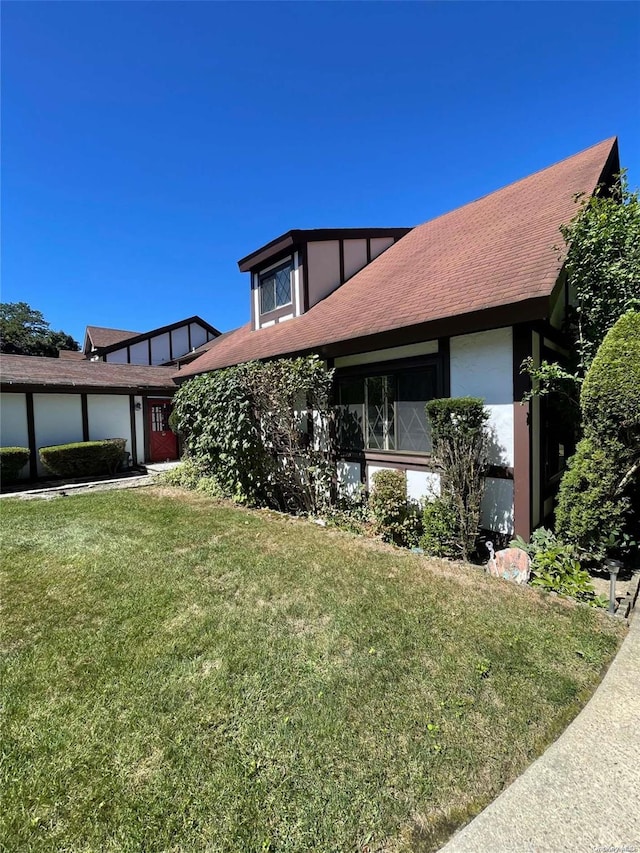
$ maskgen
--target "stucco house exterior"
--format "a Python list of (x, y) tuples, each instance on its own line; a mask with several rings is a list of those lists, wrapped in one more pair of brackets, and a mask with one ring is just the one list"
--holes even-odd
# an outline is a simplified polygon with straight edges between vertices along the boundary
[(38, 455), (38, 448), (49, 445), (116, 437), (125, 438), (127, 452), (133, 465), (176, 459), (179, 454), (178, 440), (167, 424), (172, 398), (177, 388), (173, 376), (180, 359), (194, 358), (221, 333), (200, 317), (195, 316), (143, 333), (93, 326), (87, 326), (82, 352), (61, 351), (59, 359), (4, 354), (0, 360), (0, 445), (5, 446), (24, 446), (30, 448), (30, 461), (22, 473), (23, 478), (34, 478), (46, 474)]
[(421, 499), (439, 488), (439, 475), (430, 455), (430, 437), (423, 406), (433, 396), (482, 396), (490, 413), (492, 443), (482, 522), (486, 529), (525, 537), (551, 513), (557, 484), (569, 450), (562, 423), (553, 422), (540, 398), (521, 404), (529, 379), (520, 370), (524, 358), (566, 358), (568, 344), (560, 329), (571, 295), (567, 286), (559, 226), (576, 215), (576, 194), (589, 195), (619, 172), (618, 141), (613, 137), (571, 157), (415, 228), (292, 230), (250, 253), (238, 265), (250, 278), (250, 322), (209, 342), (200, 356), (181, 366), (175, 381), (251, 360), (315, 353), (336, 370), (336, 398), (342, 413), (356, 429), (342, 430), (339, 469), (342, 488), (347, 492), (362, 483), (369, 487), (373, 474), (382, 467), (406, 470), (409, 497)]

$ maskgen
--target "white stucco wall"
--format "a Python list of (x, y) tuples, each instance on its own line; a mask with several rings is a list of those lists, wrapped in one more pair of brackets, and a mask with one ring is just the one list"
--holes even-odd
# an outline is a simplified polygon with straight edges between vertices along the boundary
[(513, 533), (514, 523), (513, 480), (487, 477), (485, 485), (485, 491), (481, 506), (481, 526), (486, 529), (508, 534)]
[(372, 260), (388, 248), (394, 243), (394, 237), (383, 237), (381, 238), (372, 238), (370, 242), (371, 244), (371, 260)]
[(110, 352), (105, 355), (105, 360), (109, 363), (113, 363), (124, 364), (128, 363), (127, 356), (127, 348), (121, 349)]
[(135, 344), (130, 347), (131, 364), (145, 365), (149, 365), (149, 348), (148, 339)]
[(137, 447), (137, 462), (142, 465), (145, 461), (144, 430), (144, 414), (142, 405), (143, 401), (141, 396), (136, 396), (134, 399), (135, 411), (135, 423)]
[(183, 326), (171, 331), (172, 349), (173, 358), (178, 358), (186, 354), (190, 351), (189, 347), (188, 326)]
[[(29, 447), (26, 402), (26, 395), (22, 393), (2, 393), (0, 401), (0, 447)], [(28, 476), (29, 468), (28, 462), (20, 473), (20, 478)]]
[(342, 460), (337, 462), (337, 475), (339, 496), (342, 498), (354, 499), (359, 493), (361, 485), (360, 472), (361, 468), (360, 463)]
[(160, 335), (155, 336), (151, 338), (151, 361), (152, 365), (158, 365), (170, 360), (170, 350), (169, 333), (167, 332)]
[(132, 451), (131, 436), (131, 426), (129, 404), (129, 397), (125, 395), (107, 395), (87, 395), (87, 402), (89, 433), (90, 441), (112, 438), (123, 438), (127, 440), (126, 449), (130, 454)]
[(316, 241), (307, 243), (307, 265), (309, 300), (309, 307), (315, 304), (334, 290), (340, 283), (340, 265), (339, 240), (331, 241)]
[(190, 323), (191, 337), (191, 344), (192, 348), (196, 348), (207, 341), (207, 333), (205, 329), (197, 323)]
[(348, 279), (367, 264), (367, 246), (366, 239), (359, 239), (355, 240), (345, 240), (343, 244), (344, 262), (344, 271), (345, 279)]
[(450, 369), (451, 397), (472, 396), (483, 398), (490, 414), (489, 427), (492, 432), (492, 443), (490, 454), (490, 463), (511, 467), (514, 463), (513, 375), (512, 334), (511, 327), (450, 338)]
[[(81, 404), (80, 394), (33, 394), (36, 447), (48, 446), (83, 441)], [(44, 474), (46, 470), (38, 458), (38, 474)]]
[(421, 355), (434, 354), (438, 353), (438, 342), (435, 340), (380, 350), (367, 352), (336, 358), (334, 364), (336, 368), (368, 364), (373, 364), (381, 362), (412, 357)]
[[(427, 500), (432, 499), (440, 494), (440, 474), (422, 470), (416, 470), (406, 469), (407, 483), (407, 497), (411, 500), (419, 503), (423, 503)], [(373, 465), (369, 464), (367, 467), (367, 487), (370, 492), (374, 488), (373, 477), (376, 472), (383, 470), (396, 470), (397, 466), (389, 465)]]

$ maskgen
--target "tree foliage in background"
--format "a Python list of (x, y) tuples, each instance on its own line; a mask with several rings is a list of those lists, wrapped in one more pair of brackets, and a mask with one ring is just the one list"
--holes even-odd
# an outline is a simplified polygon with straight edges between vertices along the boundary
[(427, 402), (426, 410), (431, 425), (434, 459), (441, 468), (441, 500), (454, 510), (458, 528), (452, 532), (447, 525), (448, 536), (455, 535), (455, 544), (461, 557), (468, 560), (473, 553), (479, 529), (481, 500), (483, 495), (487, 460), (487, 421), (489, 416), (482, 399), (469, 397), (437, 399)]
[(330, 452), (329, 427), (331, 416), (329, 404), (332, 374), (316, 356), (303, 358), (281, 359), (266, 363), (253, 362), (198, 376), (185, 383), (176, 393), (170, 424), (182, 437), (188, 454), (204, 475), (215, 479), (224, 495), (236, 500), (295, 512), (314, 511), (329, 498), (334, 468)]
[(81, 347), (71, 336), (62, 331), (52, 331), (48, 322), (46, 322), (41, 312), (33, 309), (25, 301), (16, 303), (0, 303), (0, 351), (4, 353), (35, 356), (58, 357), (60, 349), (78, 351)]
[(635, 538), (638, 532), (640, 448), (640, 312), (631, 311), (623, 315), (608, 333), (591, 364), (582, 387), (581, 401), (584, 435), (561, 483), (556, 519), (558, 533), (596, 558), (604, 556), (611, 533), (617, 539), (626, 535)]

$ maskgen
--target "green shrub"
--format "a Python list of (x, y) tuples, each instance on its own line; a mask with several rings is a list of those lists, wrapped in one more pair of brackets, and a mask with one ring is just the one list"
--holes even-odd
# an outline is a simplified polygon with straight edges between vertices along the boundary
[(423, 510), (422, 521), (423, 532), (420, 542), (420, 546), (426, 554), (439, 557), (455, 558), (461, 556), (460, 547), (460, 534), (456, 510), (448, 499), (439, 497), (426, 503)]
[(55, 446), (43, 447), (39, 449), (40, 459), (47, 469), (58, 476), (69, 477), (81, 477), (115, 472), (124, 460), (126, 455), (125, 449), (126, 441), (123, 437), (97, 441), (81, 442)]
[(584, 380), (581, 395), (581, 405), (583, 416), (583, 426), (587, 435), (602, 435), (619, 440), (623, 445), (629, 448), (640, 446), (640, 312), (630, 311), (621, 317), (605, 337)]
[(619, 457), (622, 451), (619, 442), (603, 440), (599, 445), (591, 437), (585, 437), (579, 443), (575, 454), (570, 460), (560, 486), (556, 516), (556, 530), (559, 535), (589, 553), (597, 559), (601, 557), (605, 541), (612, 530), (623, 529), (627, 504), (617, 493), (620, 478)]
[(489, 417), (481, 398), (464, 397), (460, 398), (443, 398), (430, 401), (425, 407), (431, 425), (434, 461), (442, 468), (441, 483), (441, 495), (455, 511), (457, 522), (457, 543), (460, 556), (468, 560), (474, 551), (479, 527), (481, 502), (484, 490), (484, 477), (487, 461), (487, 440), (486, 423)]
[(30, 452), (28, 448), (20, 447), (2, 447), (0, 450), (0, 476), (2, 481), (11, 482), (17, 480), (20, 473), (29, 460)]
[(598, 603), (595, 598), (595, 593), (589, 573), (583, 569), (571, 545), (557, 541), (545, 549), (538, 551), (532, 559), (531, 570), (531, 585), (555, 592), (561, 595), (584, 601)]
[[(328, 499), (332, 478), (332, 464), (323, 435), (328, 435), (329, 395), (333, 375), (317, 356), (294, 359), (278, 359), (268, 363), (252, 362), (195, 377), (181, 386), (175, 396), (171, 425), (182, 437), (189, 454), (207, 474), (213, 476), (226, 496), (239, 502), (269, 506), (286, 511), (313, 512)], [(306, 413), (313, 411), (313, 439), (307, 424)]]
[(608, 602), (596, 596), (589, 573), (582, 568), (576, 548), (571, 544), (562, 541), (551, 531), (543, 527), (534, 530), (528, 543), (519, 536), (511, 542), (511, 547), (517, 547), (526, 552), (531, 560), (531, 585), (598, 606), (606, 606)]
[(161, 474), (158, 479), (159, 482), (165, 485), (190, 489), (196, 489), (199, 481), (204, 474), (201, 468), (191, 457), (186, 457), (175, 467)]
[(408, 502), (406, 472), (397, 470), (380, 470), (373, 475), (373, 489), (369, 501), (369, 506), (374, 522), (375, 532), (380, 535), (384, 541), (391, 542), (402, 547), (409, 547), (417, 544), (420, 532), (420, 519), (415, 507)]

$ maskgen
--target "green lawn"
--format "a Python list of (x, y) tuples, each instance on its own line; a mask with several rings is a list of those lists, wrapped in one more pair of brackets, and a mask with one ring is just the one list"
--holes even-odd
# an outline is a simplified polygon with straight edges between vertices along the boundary
[(219, 505), (200, 495), (159, 488), (82, 495), (48, 501), (2, 501), (3, 713), (0, 849), (39, 851), (292, 851), (432, 850), (458, 825), (485, 805), (548, 744), (586, 701), (620, 642), (622, 629), (602, 614), (486, 577), (479, 569), (440, 563), (302, 521)]

